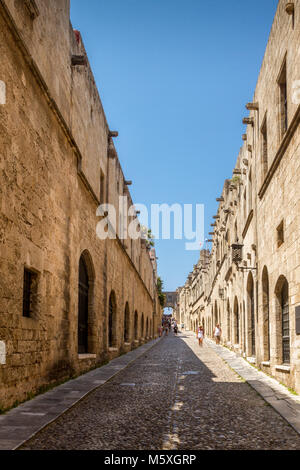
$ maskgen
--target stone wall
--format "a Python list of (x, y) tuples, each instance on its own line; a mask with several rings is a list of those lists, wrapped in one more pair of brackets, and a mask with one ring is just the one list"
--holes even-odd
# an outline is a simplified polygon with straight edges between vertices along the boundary
[[(100, 172), (104, 175), (105, 202), (115, 203), (120, 195), (127, 194), (130, 206), (131, 198), (109, 133), (109, 129), (89, 64), (78, 66), (71, 66), (71, 55), (86, 55), (80, 35), (74, 33), (69, 21), (69, 4), (67, 0), (35, 1), (40, 14), (33, 20), (23, 1), (0, 1), (0, 80), (6, 84), (6, 104), (0, 106), (0, 328), (1, 353), (0, 376), (0, 407), (5, 408), (48, 385), (85, 371), (141, 344), (157, 334), (160, 312), (149, 253), (140, 240), (134, 242), (134, 254), (131, 244), (117, 238), (113, 240), (99, 240), (96, 234), (96, 226), (100, 219), (96, 214), (100, 199)], [(79, 261), (83, 257), (89, 279), (87, 346), (86, 354), (78, 354), (78, 295)], [(30, 317), (23, 317), (24, 267), (34, 275), (34, 292)], [(109, 345), (109, 301), (111, 292), (114, 298), (113, 329), (113, 345)], [(125, 311), (126, 305), (129, 312), (128, 337), (124, 335)], [(138, 335), (134, 334), (134, 317), (136, 311), (138, 320)], [(2, 352), (5, 346), (5, 360)]]
[[(300, 145), (299, 121), (300, 117), (299, 94), (296, 93), (300, 78), (300, 0), (294, 1), (294, 17), (286, 12), (287, 1), (280, 0), (252, 101), (246, 106), (250, 113), (245, 122), (247, 127), (232, 176), (224, 185), (214, 223), (212, 235), (213, 241), (208, 272), (201, 261), (185, 285), (186, 295), (192, 295), (192, 288), (201, 278), (203, 287), (193, 300), (194, 307), (189, 312), (190, 320), (204, 321), (206, 334), (212, 336), (214, 326), (219, 322), (222, 328), (223, 343), (287, 385), (300, 393), (300, 335), (296, 333), (295, 310), (300, 304)], [(234, 262), (232, 244), (241, 245), (241, 258)], [(290, 324), (286, 335), (283, 330), (283, 314)], [(290, 351), (290, 360), (282, 351), (287, 347)], [(283, 301), (285, 284), (287, 288), (287, 302)], [(204, 299), (202, 306), (202, 315), (199, 310), (199, 299)], [(285, 109), (283, 95), (287, 97)]]

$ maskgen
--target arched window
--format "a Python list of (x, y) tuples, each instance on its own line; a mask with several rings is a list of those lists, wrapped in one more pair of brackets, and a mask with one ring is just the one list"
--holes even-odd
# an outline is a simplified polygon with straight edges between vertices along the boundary
[(94, 278), (94, 271), (91, 259), (89, 254), (86, 250), (81, 256), (79, 262), (78, 291), (78, 353), (81, 354), (92, 352), (92, 346), (89, 342), (89, 337), (90, 319), (92, 318), (93, 300)]
[(228, 299), (227, 304), (227, 339), (230, 343), (231, 339), (231, 330), (230, 313), (230, 304)]
[(263, 336), (264, 358), (265, 362), (270, 360), (270, 332), (269, 309), (269, 284), (268, 271), (265, 266), (262, 273), (262, 300), (263, 322)]
[(137, 340), (138, 340), (138, 315), (137, 311), (135, 311), (134, 322), (134, 339)]
[(124, 322), (124, 342), (129, 342), (130, 338), (130, 314), (128, 302), (127, 302), (125, 307)]
[(109, 329), (108, 327), (109, 333), (109, 347), (115, 347), (117, 342), (116, 333), (116, 302), (115, 293), (112, 291), (109, 298)]
[(289, 290), (288, 283), (285, 277), (281, 276), (277, 282), (275, 290), (277, 303), (276, 308), (276, 315), (277, 333), (279, 338), (281, 338), (280, 344), (278, 344), (278, 359), (282, 361), (285, 365), (290, 363), (290, 338), (289, 315)]
[(255, 329), (255, 322), (254, 299), (254, 286), (253, 277), (251, 273), (249, 273), (247, 285), (248, 307), (248, 327), (249, 349), (249, 353), (253, 356), (255, 356), (256, 352)]

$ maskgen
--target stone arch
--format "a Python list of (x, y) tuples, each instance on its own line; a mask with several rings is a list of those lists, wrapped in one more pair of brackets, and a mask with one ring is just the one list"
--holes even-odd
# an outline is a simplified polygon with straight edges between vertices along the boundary
[(256, 355), (256, 339), (255, 316), (254, 292), (254, 282), (252, 273), (250, 272), (248, 276), (247, 283), (247, 308), (248, 316), (247, 314), (248, 345), (248, 349), (249, 355), (254, 356)]
[(109, 308), (108, 329), (108, 341), (109, 347), (116, 347), (117, 345), (117, 309), (116, 296), (114, 291), (111, 291), (109, 299)]
[(78, 328), (77, 332), (78, 338), (78, 353), (80, 354), (93, 353), (94, 345), (91, 339), (93, 336), (92, 332), (94, 320), (94, 294), (95, 272), (94, 267), (90, 253), (86, 249), (81, 255), (79, 260), (78, 283)]
[(129, 306), (128, 302), (126, 302), (124, 314), (124, 342), (127, 343), (130, 341), (130, 313)]
[(279, 277), (279, 278), (276, 284), (275, 291), (275, 303), (276, 325), (276, 351), (277, 359), (279, 363), (288, 364), (290, 363), (290, 337), (289, 314), (289, 287), (287, 279), (283, 275)]
[(269, 281), (268, 270), (265, 265), (262, 272), (262, 302), (263, 324), (263, 355), (264, 361), (269, 361), (271, 356), (270, 351), (270, 329), (269, 306)]

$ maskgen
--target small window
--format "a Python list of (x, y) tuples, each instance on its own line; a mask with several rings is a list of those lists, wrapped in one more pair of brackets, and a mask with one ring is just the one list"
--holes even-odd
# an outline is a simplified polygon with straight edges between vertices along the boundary
[(277, 228), (277, 246), (280, 247), (284, 242), (284, 223), (283, 220)]
[(105, 202), (105, 180), (103, 172), (101, 170), (100, 177), (100, 204), (104, 204)]
[(281, 137), (283, 137), (286, 132), (288, 128), (288, 113), (287, 90), (287, 72), (286, 61), (285, 61), (282, 68), (278, 81), (279, 89), (280, 101), (279, 106), (280, 104), (280, 119)]
[(23, 316), (29, 318), (33, 316), (34, 311), (36, 302), (37, 290), (37, 274), (25, 268), (24, 271), (23, 295)]

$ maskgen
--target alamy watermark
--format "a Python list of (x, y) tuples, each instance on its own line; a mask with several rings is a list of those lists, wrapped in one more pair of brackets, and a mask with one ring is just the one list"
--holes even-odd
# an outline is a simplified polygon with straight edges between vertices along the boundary
[[(147, 239), (148, 230), (145, 231), (145, 227), (151, 227), (151, 234), (154, 239), (170, 240), (172, 238), (175, 240), (186, 240), (185, 247), (187, 251), (199, 250), (204, 241), (204, 204), (180, 204), (176, 203), (172, 205), (164, 204), (152, 204), (150, 210), (143, 204), (136, 204), (128, 207), (128, 200), (126, 196), (119, 196), (118, 211), (113, 204), (103, 204), (98, 207), (96, 215), (101, 218), (96, 227), (96, 232), (99, 239), (104, 240), (108, 238), (113, 239), (118, 237), (122, 240), (128, 240)], [(139, 218), (136, 217), (138, 212)]]

